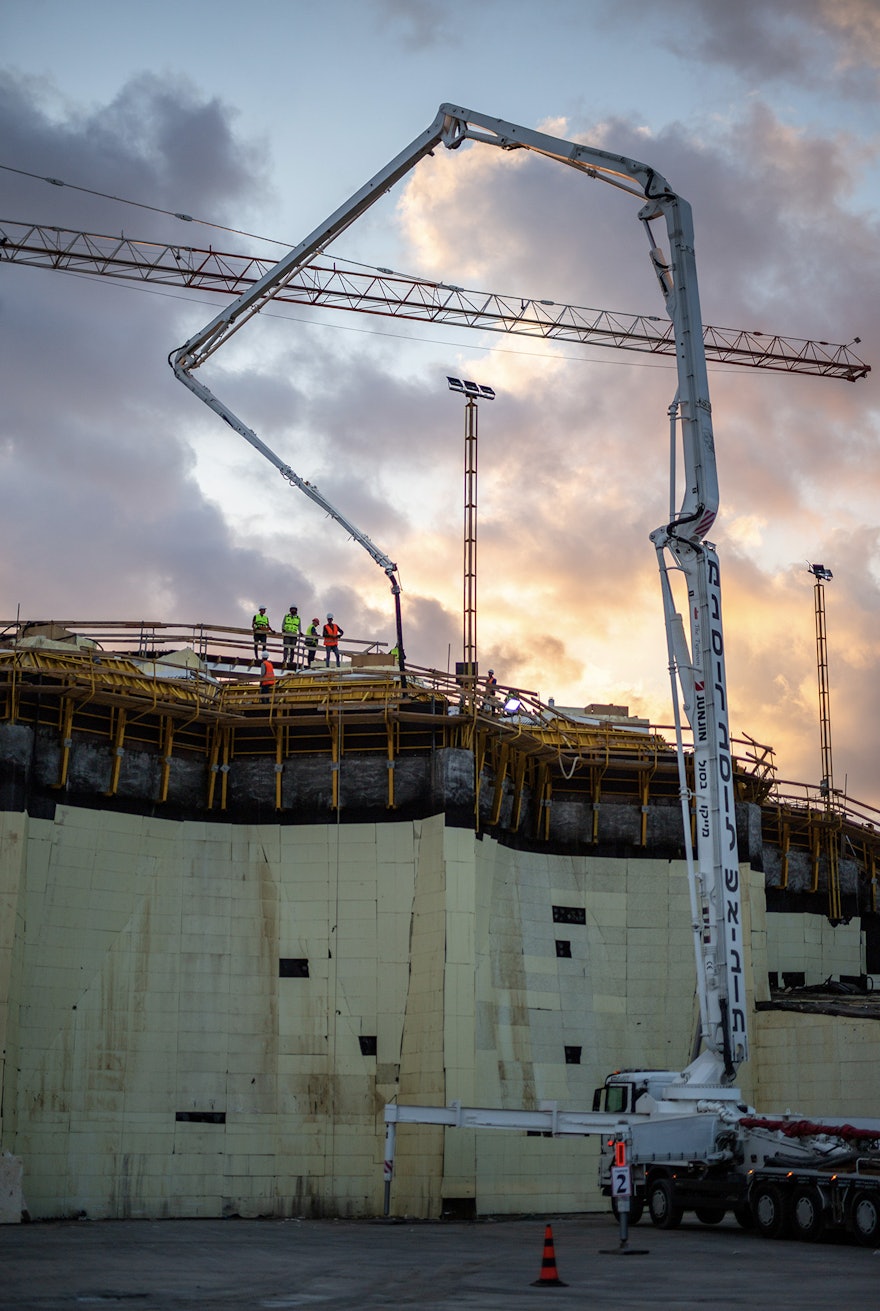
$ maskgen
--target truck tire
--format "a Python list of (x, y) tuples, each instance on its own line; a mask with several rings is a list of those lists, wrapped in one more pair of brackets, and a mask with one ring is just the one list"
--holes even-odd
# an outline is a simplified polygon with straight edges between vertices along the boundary
[(680, 1225), (683, 1215), (683, 1208), (676, 1196), (674, 1182), (668, 1177), (662, 1176), (650, 1182), (647, 1191), (647, 1205), (651, 1221), (654, 1226), (661, 1229), (673, 1229)]
[(717, 1225), (724, 1219), (726, 1212), (724, 1207), (703, 1206), (694, 1208), (694, 1212), (698, 1220), (705, 1225)]
[(755, 1226), (755, 1221), (749, 1204), (745, 1202), (736, 1205), (733, 1209), (733, 1213), (737, 1223), (743, 1230), (752, 1230)]
[(791, 1220), (795, 1237), (805, 1241), (818, 1242), (823, 1236), (825, 1228), (825, 1206), (820, 1192), (816, 1187), (807, 1185), (796, 1189), (791, 1200)]
[(872, 1247), (880, 1244), (880, 1191), (863, 1189), (856, 1192), (849, 1213), (849, 1227), (854, 1237), (859, 1244)]
[[(644, 1199), (640, 1196), (632, 1196), (630, 1199), (630, 1207), (628, 1221), (629, 1225), (637, 1225), (643, 1216), (644, 1208)], [(616, 1199), (612, 1198), (612, 1210), (615, 1220), (619, 1221), (619, 1211)]]
[(759, 1182), (752, 1187), (750, 1203), (757, 1231), (763, 1236), (769, 1238), (782, 1238), (789, 1228), (789, 1210), (788, 1201), (782, 1189), (773, 1183)]

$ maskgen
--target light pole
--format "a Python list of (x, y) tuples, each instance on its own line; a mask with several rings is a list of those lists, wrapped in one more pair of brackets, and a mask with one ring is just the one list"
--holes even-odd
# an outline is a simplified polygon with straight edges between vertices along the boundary
[(821, 768), (820, 791), (826, 799), (826, 805), (830, 807), (833, 784), (830, 708), (824, 593), (823, 583), (833, 578), (832, 571), (823, 565), (807, 562), (808, 571), (814, 576), (815, 619), (820, 720)]
[(842, 923), (842, 912), (838, 847), (836, 833), (833, 826), (834, 795), (831, 738), (830, 704), (824, 598), (824, 583), (833, 577), (832, 571), (823, 565), (807, 562), (807, 569), (814, 576), (815, 618), (819, 697), (821, 752), (821, 769), (820, 792), (824, 798), (826, 819), (828, 890), (828, 917), (832, 924)]
[(472, 381), (448, 376), (447, 381), (450, 390), (465, 397), (464, 525), (463, 626), (463, 667), (457, 672), (474, 678), (477, 674), (477, 476), (478, 400), (495, 400), (495, 390)]

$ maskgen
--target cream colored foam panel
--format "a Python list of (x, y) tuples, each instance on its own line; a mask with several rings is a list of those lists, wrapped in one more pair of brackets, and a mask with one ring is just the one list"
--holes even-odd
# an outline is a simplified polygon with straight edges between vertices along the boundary
[[(3, 1053), (0, 1146), (22, 1161), (25, 1202), (33, 1216), (135, 1217), (377, 1214), (382, 1210), (383, 1106), (388, 1101), (535, 1108), (543, 1099), (583, 1110), (607, 1071), (626, 1065), (679, 1066), (687, 1062), (695, 1020), (690, 912), (684, 866), (666, 861), (566, 857), (512, 850), (434, 818), (412, 823), (287, 826), (175, 822), (59, 806), (54, 822), (0, 815), (0, 1049)], [(399, 1130), (394, 1212), (436, 1217), (445, 1203), (465, 1199), (482, 1213), (605, 1208), (595, 1188), (596, 1143), (407, 1127)], [(746, 1095), (819, 1113), (855, 1112), (872, 1104), (878, 1046), (873, 1027), (762, 1013), (752, 1019), (756, 1057), (742, 1079)], [(753, 994), (765, 998), (768, 960), (804, 961), (817, 948), (822, 971), (859, 971), (859, 933), (809, 936), (801, 917), (765, 917), (761, 876), (746, 875), (752, 954), (746, 965)], [(566, 908), (584, 923), (554, 922), (553, 906)], [(308, 963), (282, 977), (280, 961)], [(782, 929), (768, 949), (768, 930)]]

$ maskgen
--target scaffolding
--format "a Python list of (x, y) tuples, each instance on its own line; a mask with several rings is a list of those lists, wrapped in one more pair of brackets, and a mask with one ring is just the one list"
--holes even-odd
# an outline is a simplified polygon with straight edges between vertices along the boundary
[[(533, 691), (513, 687), (489, 688), (485, 681), (426, 668), (409, 668), (405, 681), (389, 655), (362, 649), (376, 644), (351, 642), (343, 667), (317, 665), (279, 677), (270, 688), (261, 688), (252, 657), (251, 629), (134, 621), (0, 622), (0, 725), (22, 724), (51, 735), (56, 743), (51, 788), (62, 792), (70, 786), (72, 756), (77, 743), (102, 743), (108, 762), (104, 796), (116, 798), (127, 753), (143, 752), (153, 762), (143, 801), (163, 807), (170, 799), (172, 767), (188, 762), (201, 779), (201, 808), (221, 819), (230, 809), (230, 773), (238, 765), (271, 766), (275, 812), (291, 820), (295, 806), (283, 796), (284, 774), (295, 761), (322, 757), (331, 770), (330, 811), (339, 815), (341, 766), (358, 758), (385, 761), (385, 809), (397, 809), (396, 768), (406, 757), (430, 757), (441, 748), (461, 748), (474, 757), (474, 828), (542, 844), (551, 842), (553, 810), (574, 802), (586, 816), (577, 839), (587, 849), (601, 845), (601, 818), (609, 806), (627, 806), (637, 813), (634, 846), (651, 849), (650, 813), (679, 807), (679, 778), (671, 731), (624, 715), (573, 715), (541, 700)], [(736, 801), (760, 806), (763, 840), (779, 851), (778, 891), (789, 890), (792, 857), (809, 860), (809, 893), (820, 897), (837, 874), (828, 864), (828, 851), (846, 851), (869, 890), (867, 910), (877, 910), (877, 867), (880, 854), (880, 812), (835, 792), (777, 779), (772, 749), (747, 738), (734, 740)]]

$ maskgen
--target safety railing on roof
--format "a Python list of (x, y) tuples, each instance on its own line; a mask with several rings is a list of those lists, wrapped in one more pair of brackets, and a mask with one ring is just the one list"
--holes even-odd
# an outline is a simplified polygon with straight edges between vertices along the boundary
[(833, 789), (829, 792), (820, 786), (787, 780), (777, 780), (768, 796), (768, 804), (777, 806), (794, 814), (817, 819), (825, 815), (833, 816), (836, 820), (880, 831), (880, 809), (850, 797), (843, 790)]
[[(0, 620), (0, 649), (7, 646), (14, 647), (40, 639), (48, 646), (57, 642), (74, 647), (94, 646), (103, 653), (125, 655), (151, 660), (187, 648), (209, 663), (228, 663), (234, 666), (253, 665), (254, 640), (251, 628), (201, 623), (167, 622), (140, 620), (75, 620), (47, 618), (35, 620)], [(387, 644), (375, 639), (352, 638), (346, 635), (340, 646), (340, 653), (381, 653)], [(267, 642), (271, 658), (279, 658), (283, 652), (283, 633), (272, 629)], [(299, 646), (304, 649), (304, 633)], [(319, 645), (323, 651), (323, 643), (319, 635)]]

